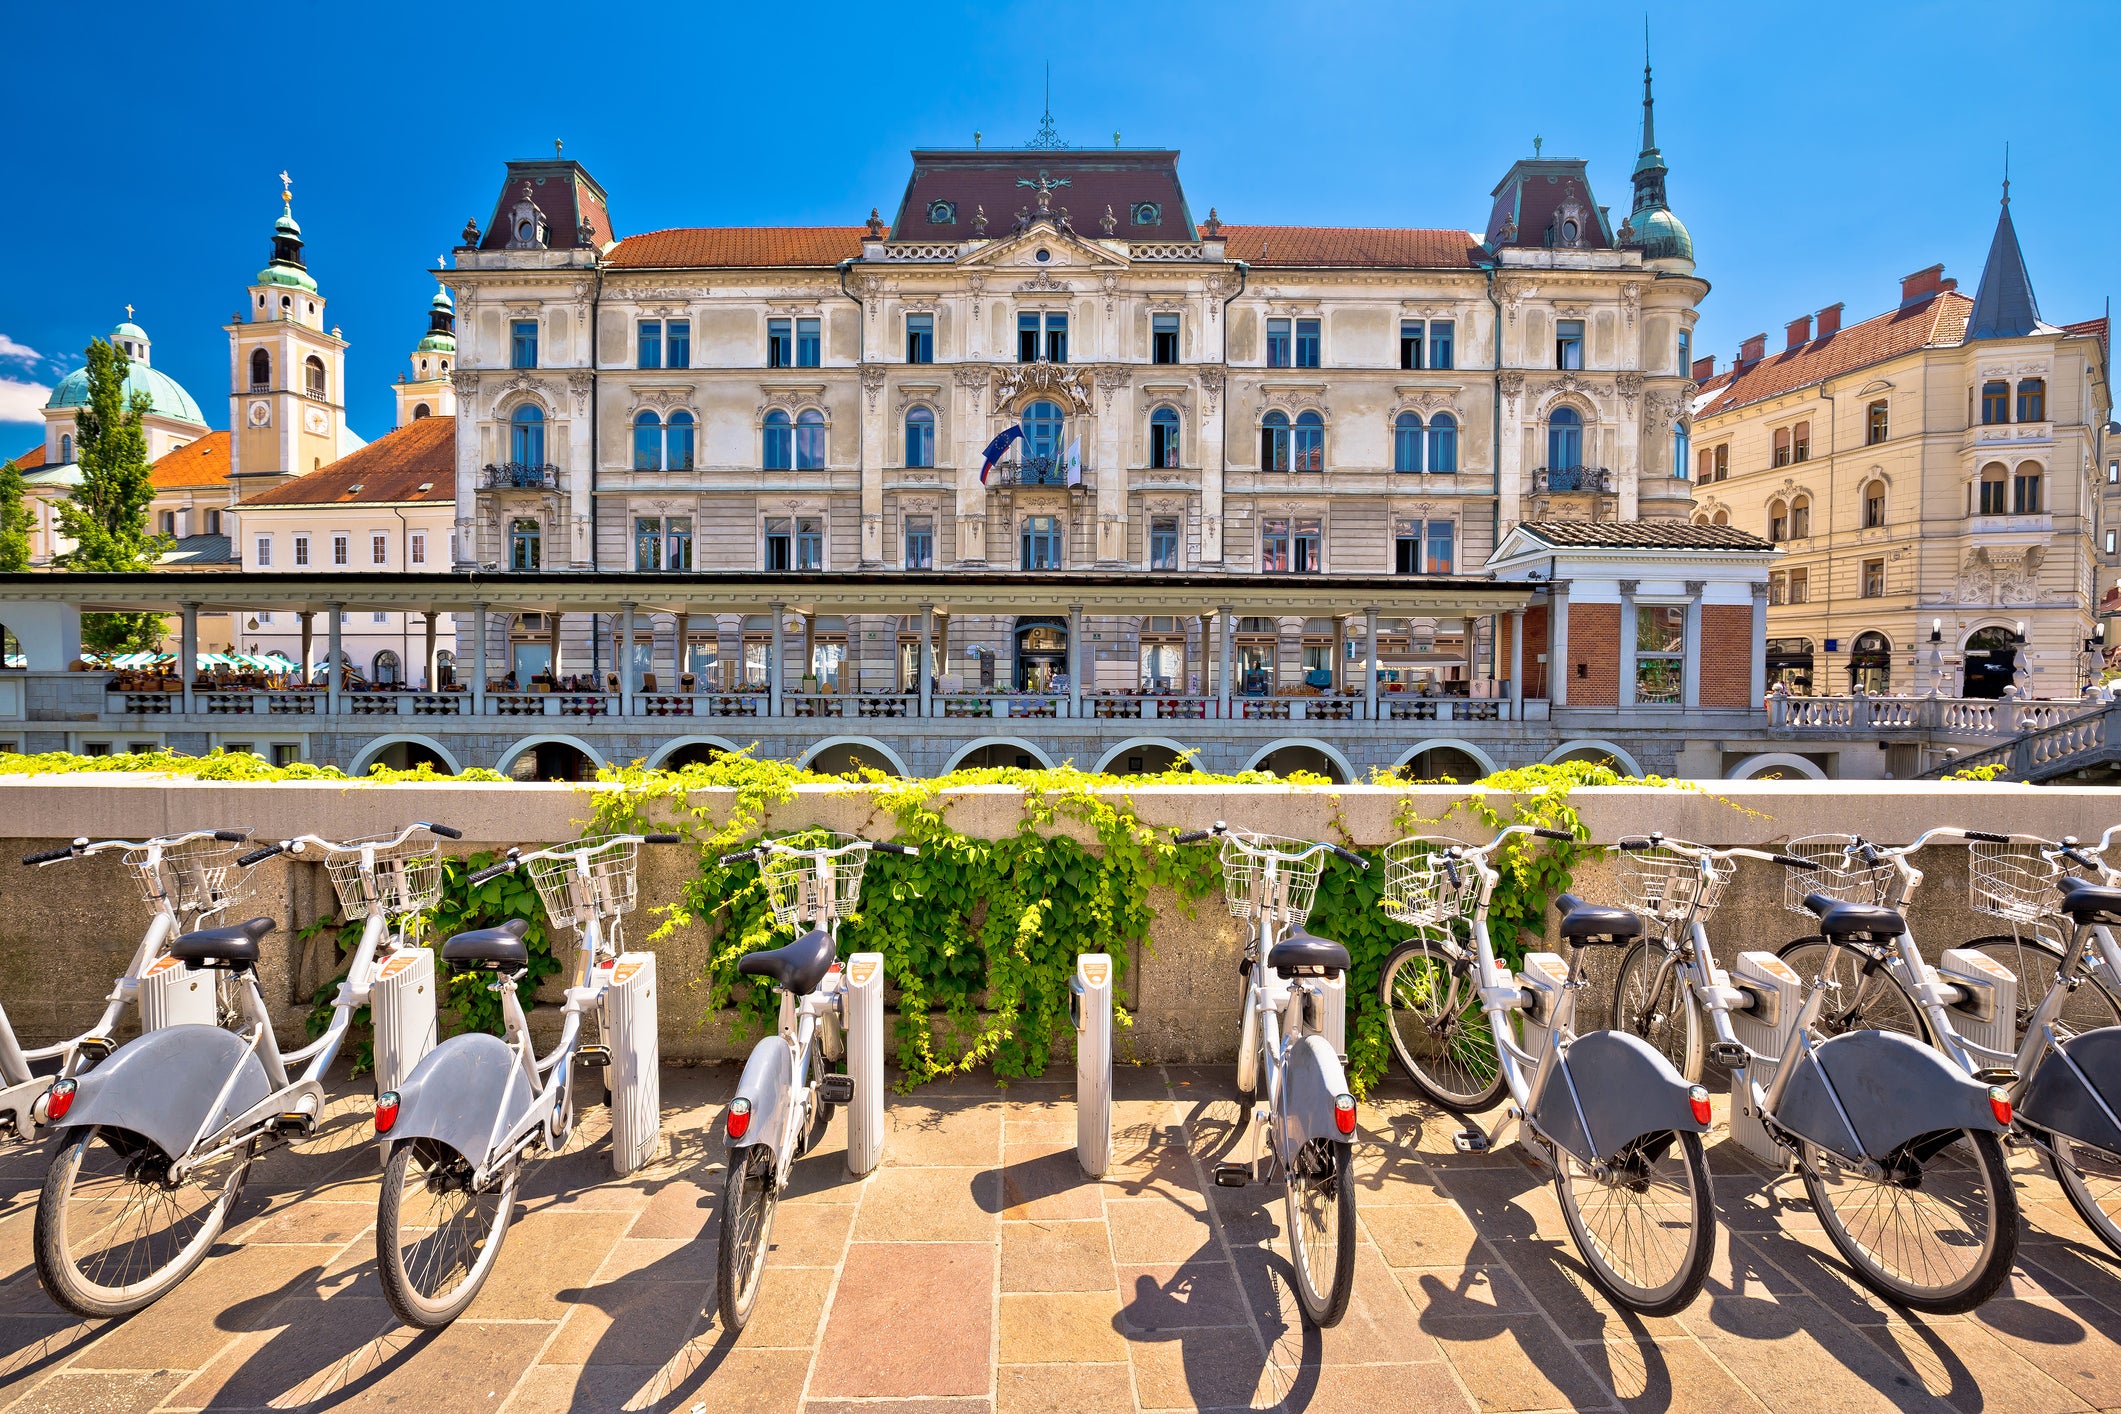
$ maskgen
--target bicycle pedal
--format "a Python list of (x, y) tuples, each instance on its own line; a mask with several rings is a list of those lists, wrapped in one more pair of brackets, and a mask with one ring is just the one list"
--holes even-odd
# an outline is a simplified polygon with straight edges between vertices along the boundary
[(1488, 1136), (1478, 1129), (1467, 1129), (1453, 1135), (1453, 1146), (1459, 1153), (1483, 1153), (1488, 1151), (1490, 1147)]
[(575, 1059), (577, 1064), (586, 1068), (601, 1069), (609, 1067), (612, 1062), (612, 1055), (609, 1045), (589, 1045), (578, 1048)]
[(274, 1118), (267, 1127), (276, 1135), (282, 1137), (307, 1138), (315, 1132), (315, 1119), (310, 1115), (297, 1111), (284, 1113)]
[(854, 1101), (856, 1090), (855, 1077), (845, 1074), (832, 1074), (821, 1078), (819, 1090), (820, 1097), (825, 1103), (837, 1106), (848, 1106)]
[(1749, 1057), (1747, 1048), (1742, 1042), (1717, 1040), (1709, 1043), (1707, 1050), (1709, 1060), (1720, 1067), (1728, 1069), (1742, 1068), (1747, 1064)]
[(1251, 1165), (1243, 1163), (1226, 1163), (1217, 1163), (1214, 1169), (1213, 1176), (1216, 1186), (1227, 1188), (1243, 1188), (1249, 1184), (1251, 1177)]

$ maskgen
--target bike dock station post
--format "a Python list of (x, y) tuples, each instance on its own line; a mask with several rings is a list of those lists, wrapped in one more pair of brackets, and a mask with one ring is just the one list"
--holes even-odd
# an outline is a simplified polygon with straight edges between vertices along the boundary
[(843, 996), (847, 1072), (854, 1085), (854, 1095), (848, 1107), (847, 1168), (857, 1178), (872, 1171), (880, 1160), (884, 1136), (884, 968), (881, 953), (861, 952), (847, 958)]
[(1093, 1179), (1105, 1175), (1111, 1156), (1113, 973), (1112, 958), (1106, 954), (1080, 954), (1070, 985), (1069, 1003), (1076, 1034), (1077, 1155), (1083, 1173)]
[(437, 1042), (436, 984), (433, 951), (427, 947), (397, 949), (380, 968), (370, 991), (376, 1085), (379, 1092), (396, 1090)]
[(653, 1156), (660, 1133), (660, 1058), (656, 1001), (656, 967), (655, 954), (627, 952), (609, 964), (609, 983), (603, 999), (607, 1024), (605, 1034), (610, 1046), (608, 1077), (613, 1171), (623, 1176), (639, 1168)]

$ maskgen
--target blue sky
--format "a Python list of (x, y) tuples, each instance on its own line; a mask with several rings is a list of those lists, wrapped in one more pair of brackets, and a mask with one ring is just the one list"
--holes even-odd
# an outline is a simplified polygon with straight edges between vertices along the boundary
[[(1620, 213), (1639, 135), (1642, 10), (1615, 5), (998, 3), (907, 6), (561, 6), (526, 0), (503, 9), (389, 5), (101, 5), (90, 38), (69, 6), (27, 6), (4, 22), (16, 57), (0, 105), (15, 201), (0, 234), (0, 424), (34, 423), (46, 388), (132, 305), (155, 342), (155, 359), (226, 426), (226, 322), (267, 251), (281, 168), (291, 170), (311, 266), (348, 338), (352, 425), (369, 438), (389, 429), (391, 383), (423, 328), (435, 256), (453, 245), (467, 215), (486, 222), (508, 157), (550, 155), (556, 137), (605, 184), (622, 234), (677, 225), (852, 224), (897, 204), (913, 145), (1018, 144), (1037, 129), (1046, 60), (1060, 134), (1078, 146), (1176, 146), (1193, 210), (1237, 222), (1479, 228), (1494, 183), (1539, 134), (1549, 155), (1587, 156), (1596, 195)], [(2110, 92), (2121, 5), (2090, 3), (1707, 6), (1651, 0), (1659, 142), (1671, 167), (1671, 202), (1695, 234), (1701, 272), (1714, 283), (1694, 346), (1727, 362), (1743, 337), (1840, 300), (1852, 321), (1896, 303), (1899, 276), (1940, 260), (1971, 291), (1993, 229), (2004, 142), (2012, 143), (2013, 210), (2044, 315), (2057, 323), (2099, 314), (2113, 283), (2121, 193), (2102, 171), (2115, 136)], [(0, 426), (0, 456), (36, 440), (30, 426)]]

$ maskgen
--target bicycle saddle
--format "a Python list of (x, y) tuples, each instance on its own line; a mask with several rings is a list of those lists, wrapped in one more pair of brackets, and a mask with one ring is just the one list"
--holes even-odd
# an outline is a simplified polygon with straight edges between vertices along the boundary
[(1865, 934), (1873, 939), (1897, 937), (1907, 931), (1906, 922), (1896, 910), (1881, 906), (1844, 902), (1821, 893), (1813, 893), (1803, 898), (1804, 907), (1819, 918), (1822, 933), (1830, 938), (1844, 938)]
[(2103, 886), (2075, 876), (2066, 876), (2058, 881), (2062, 896), (2060, 910), (2078, 924), (2104, 923), (2109, 924), (2121, 923), (2121, 888)]
[(502, 971), (518, 971), (527, 967), (529, 959), (524, 938), (528, 925), (525, 920), (513, 919), (497, 927), (463, 932), (452, 936), (442, 946), (442, 958), (453, 964)]
[(1642, 931), (1642, 920), (1634, 911), (1614, 906), (1591, 904), (1572, 894), (1564, 893), (1555, 900), (1555, 908), (1563, 915), (1558, 929), (1563, 939), (1578, 946), (1599, 942), (1623, 943), (1639, 937)]
[(195, 931), (178, 937), (168, 947), (169, 955), (184, 960), (188, 970), (204, 968), (225, 968), (239, 971), (254, 967), (258, 959), (259, 942), (277, 928), (275, 921), (265, 917), (256, 917), (239, 924)]
[(1329, 977), (1346, 971), (1351, 966), (1349, 955), (1343, 944), (1313, 935), (1299, 928), (1269, 949), (1267, 961), (1269, 966), (1284, 977), (1300, 971), (1315, 970)]
[(739, 974), (765, 977), (793, 996), (802, 997), (816, 990), (829, 971), (836, 956), (833, 940), (823, 930), (814, 930), (782, 948), (748, 954), (738, 960)]

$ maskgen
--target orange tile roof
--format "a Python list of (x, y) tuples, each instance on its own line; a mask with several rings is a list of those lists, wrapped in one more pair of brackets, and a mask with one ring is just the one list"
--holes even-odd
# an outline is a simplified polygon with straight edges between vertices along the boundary
[(1473, 268), (1483, 254), (1479, 238), (1468, 231), (1401, 228), (1346, 228), (1226, 225), (1222, 229), (1228, 257), (1266, 268), (1383, 268), (1454, 269)]
[(431, 417), (411, 422), (323, 468), (246, 498), (238, 509), (257, 507), (452, 502), (454, 497), (455, 447), (455, 418)]
[(40, 442), (37, 446), (22, 454), (11, 459), (20, 472), (25, 473), (42, 468), (46, 463), (45, 445)]
[(226, 485), (231, 471), (231, 434), (227, 431), (214, 431), (164, 455), (150, 467), (152, 485), (158, 491)]
[(1843, 328), (1831, 335), (1764, 358), (1740, 371), (1727, 370), (1704, 381), (1699, 390), (1706, 396), (1694, 416), (1706, 417), (1804, 387), (1926, 347), (1954, 347), (1961, 343), (1973, 299), (1957, 292), (1946, 292), (1917, 306), (1887, 313)]
[(833, 267), (844, 259), (860, 256), (864, 227), (825, 227), (678, 228), (640, 234), (623, 239), (607, 254), (606, 263), (613, 268), (718, 268)]

